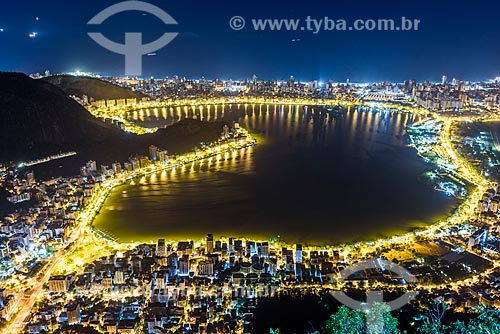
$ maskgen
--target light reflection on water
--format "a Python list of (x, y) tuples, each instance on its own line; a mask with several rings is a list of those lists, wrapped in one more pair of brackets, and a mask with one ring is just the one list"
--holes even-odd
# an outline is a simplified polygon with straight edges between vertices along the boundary
[(117, 237), (122, 241), (150, 241), (161, 237), (169, 239), (200, 238), (209, 232), (217, 235), (250, 236), (265, 238), (279, 234), (287, 240), (314, 243), (337, 243), (377, 238), (434, 222), (438, 217), (448, 214), (456, 202), (418, 181), (416, 177), (429, 167), (417, 157), (414, 151), (406, 146), (405, 126), (419, 120), (412, 114), (355, 109), (344, 110), (282, 105), (242, 105), (214, 105), (202, 107), (184, 106), (137, 110), (129, 114), (129, 119), (146, 126), (155, 127), (169, 125), (187, 117), (210, 121), (221, 120), (238, 122), (257, 136), (259, 145), (230, 154), (226, 154), (136, 180), (136, 185), (124, 185), (113, 192), (95, 222), (95, 226)]

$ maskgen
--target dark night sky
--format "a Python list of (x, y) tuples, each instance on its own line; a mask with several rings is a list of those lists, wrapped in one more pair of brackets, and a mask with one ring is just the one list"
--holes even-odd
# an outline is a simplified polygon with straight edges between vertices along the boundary
[[(200, 77), (230, 79), (250, 78), (253, 73), (264, 79), (283, 79), (292, 75), (301, 80), (313, 79), (343, 81), (348, 77), (352, 82), (389, 80), (398, 81), (413, 78), (420, 80), (438, 80), (442, 74), (467, 80), (484, 80), (500, 75), (500, 22), (498, 18), (500, 3), (490, 0), (462, 1), (440, 0), (378, 0), (338, 1), (334, 0), (282, 1), (177, 1), (155, 0), (148, 1), (167, 11), (180, 25), (167, 27), (157, 18), (137, 12), (120, 13), (108, 19), (97, 29), (85, 24), (99, 11), (120, 0), (84, 0), (4, 1), (0, 4), (0, 49), (0, 71), (41, 72), (48, 68), (54, 73), (79, 70), (99, 73), (105, 75), (124, 75), (124, 57), (101, 48), (86, 35), (90, 31), (99, 31), (115, 41), (123, 42), (125, 32), (141, 31), (148, 43), (167, 31), (181, 32), (178, 37), (154, 56), (144, 56), (143, 76), (166, 77), (176, 74), (190, 78)], [(324, 31), (316, 35), (309, 32), (256, 32), (248, 27), (252, 18), (304, 18), (309, 15), (315, 18), (327, 17), (338, 19), (395, 18), (398, 22), (401, 16), (421, 19), (420, 30), (409, 32), (396, 31), (392, 32)], [(232, 31), (227, 22), (234, 15), (241, 15), (247, 20), (247, 28), (240, 31)], [(35, 31), (39, 34), (35, 39), (29, 38), (28, 34)]]

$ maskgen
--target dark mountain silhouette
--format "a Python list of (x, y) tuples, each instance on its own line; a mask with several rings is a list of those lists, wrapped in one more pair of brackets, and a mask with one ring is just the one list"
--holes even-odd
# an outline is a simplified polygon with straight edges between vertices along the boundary
[(139, 100), (147, 96), (142, 93), (130, 90), (96, 78), (78, 76), (64, 75), (56, 75), (43, 78), (42, 80), (52, 84), (58, 87), (68, 95), (73, 95), (81, 98), (84, 94), (95, 100), (108, 99), (135, 98)]
[(98, 120), (79, 104), (58, 88), (42, 80), (34, 80), (21, 73), (0, 73), (0, 113), (2, 120), (0, 124), (0, 160), (25, 156), (47, 154), (55, 151), (68, 149), (92, 142), (105, 142), (122, 136), (119, 130)]

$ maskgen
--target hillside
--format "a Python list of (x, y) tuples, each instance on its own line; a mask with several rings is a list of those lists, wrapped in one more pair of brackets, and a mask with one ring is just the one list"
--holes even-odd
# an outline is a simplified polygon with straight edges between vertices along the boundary
[(44, 81), (31, 79), (24, 74), (16, 73), (0, 73), (0, 114), (2, 118), (0, 125), (0, 161), (29, 156), (37, 156), (68, 149), (89, 143), (104, 142), (121, 136), (118, 130), (96, 119), (79, 104), (58, 88)]
[(84, 94), (95, 100), (107, 99), (134, 98), (141, 99), (146, 96), (142, 93), (130, 90), (96, 78), (76, 76), (66, 75), (56, 75), (41, 79), (58, 87), (68, 95), (74, 95), (80, 97)]
[(70, 173), (76, 174), (79, 166), (90, 159), (98, 160), (99, 164), (125, 160), (132, 154), (147, 154), (149, 145), (153, 144), (174, 153), (182, 153), (191, 149), (202, 141), (208, 142), (218, 138), (222, 130), (223, 123), (210, 123), (189, 119), (159, 130), (155, 133), (140, 136), (126, 133), (93, 117), (88, 111), (58, 88), (47, 82), (40, 80), (34, 80), (23, 74), (0, 72), (0, 115), (2, 119), (0, 123), (0, 161), (25, 161), (61, 152), (73, 150), (78, 152), (77, 156), (56, 162), (57, 164), (72, 165)]

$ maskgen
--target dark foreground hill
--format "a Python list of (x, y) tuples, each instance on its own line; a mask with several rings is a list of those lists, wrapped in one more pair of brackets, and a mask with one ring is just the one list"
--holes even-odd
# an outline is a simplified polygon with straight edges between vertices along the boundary
[[(79, 154), (70, 160), (74, 165), (72, 173), (76, 174), (79, 166), (89, 159), (97, 160), (99, 164), (126, 160), (131, 154), (147, 154), (149, 145), (153, 144), (174, 153), (182, 153), (191, 149), (202, 141), (212, 141), (218, 138), (221, 132), (223, 123), (211, 123), (194, 120), (185, 120), (151, 134), (140, 136), (126, 133), (93, 117), (89, 112), (60, 89), (43, 80), (34, 80), (23, 74), (0, 72), (0, 161), (25, 161), (61, 152), (75, 150)], [(67, 160), (58, 160), (58, 164), (67, 165)]]
[(146, 96), (142, 93), (130, 90), (96, 78), (76, 76), (66, 75), (56, 75), (41, 79), (56, 86), (66, 93), (68, 95), (72, 95), (80, 97), (84, 94), (96, 100), (107, 99), (111, 99), (134, 98), (141, 99)]
[(24, 74), (14, 73), (0, 73), (0, 115), (1, 119), (0, 126), (0, 160), (4, 161), (10, 158), (15, 159), (21, 157), (37, 156), (68, 149), (89, 143), (110, 141), (121, 137), (119, 130), (96, 119), (79, 104), (58, 88), (44, 81), (31, 79)]

